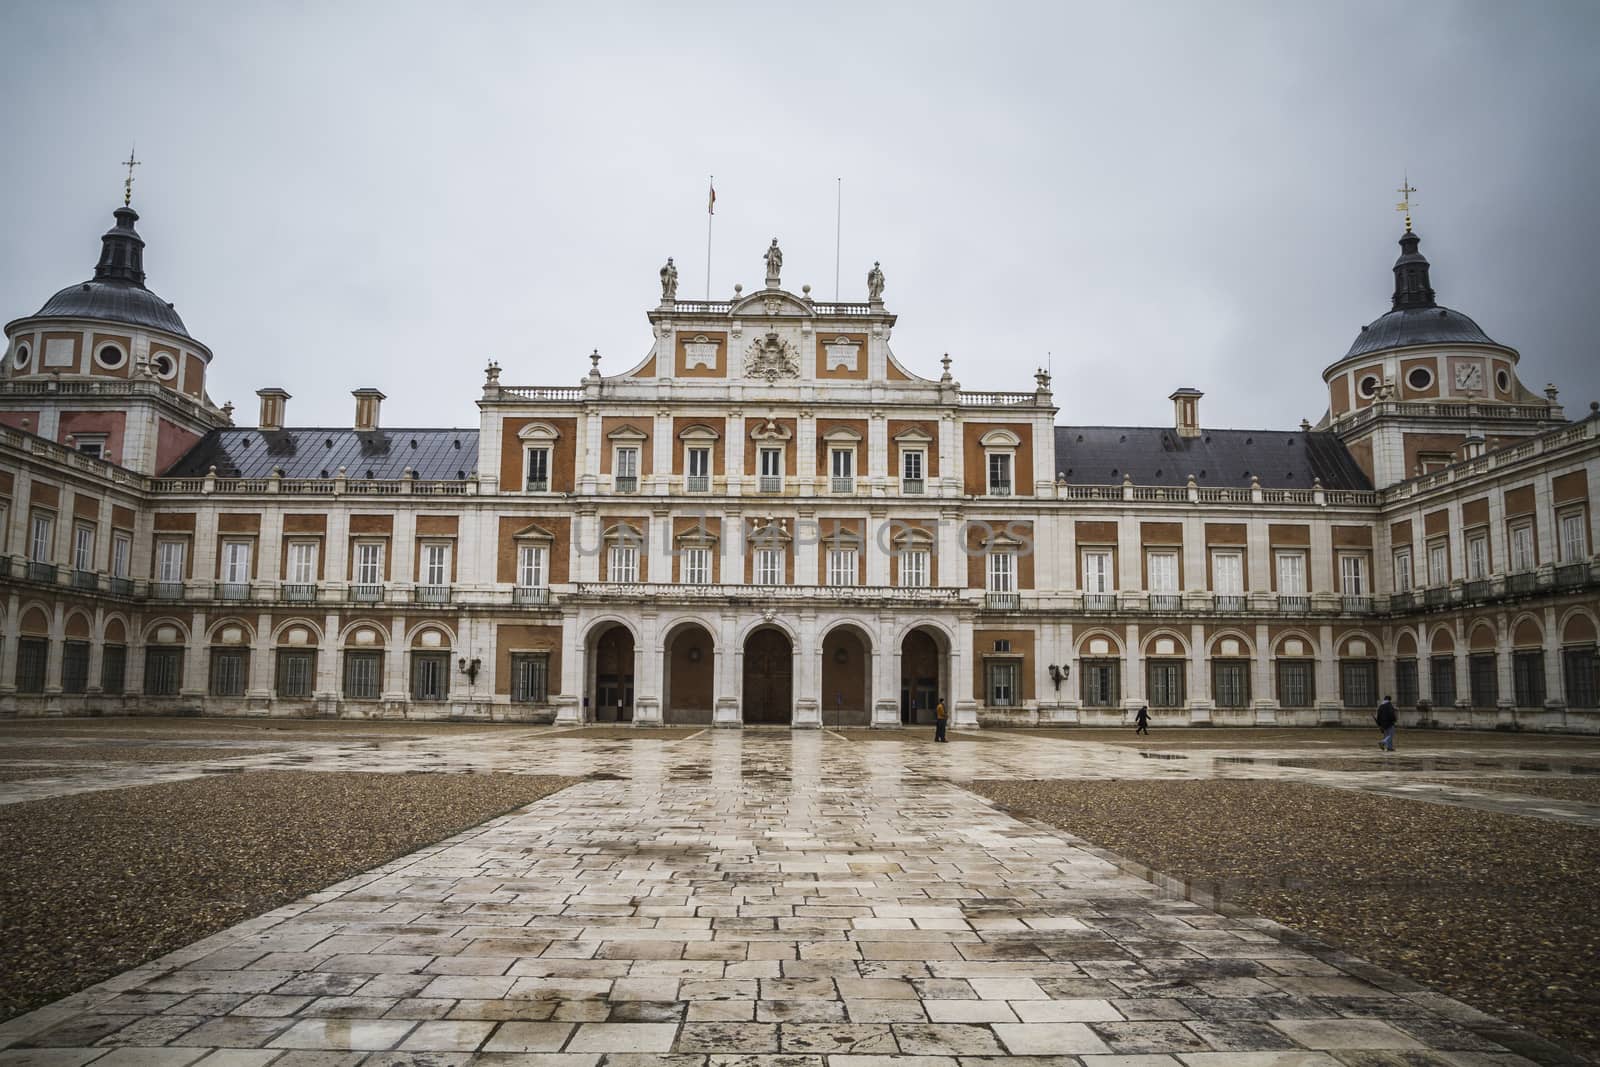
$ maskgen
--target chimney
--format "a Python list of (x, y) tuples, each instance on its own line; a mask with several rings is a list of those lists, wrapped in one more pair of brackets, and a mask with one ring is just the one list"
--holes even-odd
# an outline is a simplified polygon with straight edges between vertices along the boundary
[(379, 427), (379, 411), (380, 403), (386, 396), (378, 390), (370, 387), (355, 390), (351, 393), (356, 399), (355, 430), (359, 432), (376, 431)]
[(1174, 402), (1175, 422), (1175, 430), (1179, 437), (1189, 438), (1198, 437), (1201, 431), (1198, 416), (1198, 401), (1204, 394), (1200, 391), (1190, 387), (1184, 387), (1177, 390), (1168, 397)]
[(292, 396), (279, 387), (270, 387), (257, 390), (256, 394), (260, 399), (260, 410), (258, 422), (258, 428), (263, 431), (275, 431), (283, 429), (287, 402)]

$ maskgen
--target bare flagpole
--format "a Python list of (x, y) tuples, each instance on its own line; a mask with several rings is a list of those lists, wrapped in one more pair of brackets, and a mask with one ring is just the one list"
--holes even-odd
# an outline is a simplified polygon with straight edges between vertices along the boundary
[(705, 298), (708, 302), (710, 298), (710, 289), (712, 242), (712, 224), (714, 217), (714, 204), (716, 196), (714, 188), (714, 174), (709, 179), (707, 242), (706, 277), (706, 294)]
[(836, 207), (836, 257), (835, 300), (836, 304), (840, 298), (840, 239), (842, 232), (842, 176), (836, 179), (837, 184)]

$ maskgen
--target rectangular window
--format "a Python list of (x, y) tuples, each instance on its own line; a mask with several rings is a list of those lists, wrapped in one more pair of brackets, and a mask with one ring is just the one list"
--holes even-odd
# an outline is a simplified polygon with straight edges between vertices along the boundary
[(857, 552), (854, 548), (842, 549), (827, 549), (827, 584), (831, 586), (853, 586), (857, 584), (858, 569)]
[(1533, 650), (1513, 652), (1513, 683), (1516, 706), (1524, 709), (1543, 708), (1546, 699), (1543, 651)]
[(631, 447), (619, 447), (616, 452), (614, 485), (617, 492), (635, 492), (638, 487), (639, 459), (639, 448)]
[(532, 703), (540, 704), (548, 702), (548, 669), (549, 657), (547, 653), (512, 653), (510, 658), (511, 678), (511, 700), (516, 703)]
[(1394, 565), (1394, 591), (1402, 593), (1411, 591), (1413, 585), (1412, 562), (1411, 549), (1408, 547), (1395, 550), (1393, 555)]
[(122, 645), (105, 645), (102, 651), (101, 676), (101, 690), (107, 695), (119, 695), (123, 693), (125, 685), (126, 661), (126, 647)]
[(17, 642), (17, 659), (15, 679), (16, 688), (19, 693), (32, 694), (42, 693), (45, 685), (49, 647), (48, 639), (33, 637), (20, 637)]
[(355, 581), (358, 585), (376, 586), (383, 582), (384, 554), (384, 545), (380, 542), (358, 542), (356, 546)]
[(251, 543), (247, 541), (229, 541), (223, 543), (222, 581), (227, 584), (238, 585), (247, 584), (251, 577)]
[(1185, 663), (1181, 661), (1152, 659), (1146, 661), (1147, 693), (1150, 706), (1164, 708), (1179, 708), (1183, 706), (1185, 697)]
[(183, 658), (183, 649), (179, 647), (148, 647), (146, 651), (144, 682), (144, 694), (150, 696), (174, 696), (178, 694), (181, 685)]
[(1415, 659), (1402, 659), (1396, 661), (1395, 703), (1401, 707), (1414, 708), (1419, 703), (1420, 697), (1418, 664)]
[(550, 488), (550, 450), (546, 448), (529, 448), (526, 452), (526, 490), (532, 492), (547, 492)]
[(990, 495), (999, 496), (1010, 496), (1012, 492), (1012, 464), (1013, 456), (1009, 453), (991, 452), (988, 456), (988, 490)]
[(1589, 555), (1587, 544), (1586, 529), (1587, 525), (1585, 512), (1581, 508), (1563, 513), (1559, 519), (1560, 559), (1564, 563), (1580, 562), (1587, 559)]
[(1434, 708), (1454, 707), (1457, 698), (1455, 668), (1455, 659), (1453, 655), (1437, 655), (1430, 658), (1431, 699)]
[(449, 665), (449, 654), (413, 652), (411, 666), (411, 700), (422, 702), (442, 702), (448, 697)]
[(922, 549), (904, 549), (898, 555), (898, 574), (900, 587), (908, 588), (926, 588), (929, 584), (929, 551)]
[(0, 555), (4, 555), (7, 551), (9, 536), (9, 503), (0, 498)]
[(1341, 697), (1345, 708), (1375, 708), (1378, 702), (1377, 685), (1377, 663), (1371, 660), (1341, 660), (1340, 665)]
[(1344, 554), (1339, 557), (1340, 575), (1340, 591), (1343, 596), (1354, 597), (1362, 597), (1368, 595), (1368, 588), (1366, 574), (1366, 557), (1356, 554)]
[(830, 449), (830, 468), (832, 481), (831, 488), (833, 492), (853, 492), (854, 464), (854, 451), (850, 449), (837, 449)]
[(1084, 592), (1091, 594), (1106, 594), (1114, 591), (1115, 585), (1112, 570), (1113, 553), (1109, 550), (1087, 549), (1082, 552), (1084, 579)]
[(95, 530), (93, 526), (78, 524), (74, 529), (73, 567), (78, 571), (89, 572), (94, 570), (94, 552)]
[(106, 440), (105, 436), (93, 436), (80, 434), (76, 438), (77, 442), (76, 449), (82, 454), (96, 458), (103, 458), (105, 454)]
[(180, 588), (186, 576), (186, 562), (187, 542), (180, 540), (165, 540), (157, 543), (157, 582)]
[(626, 582), (630, 583), (638, 581), (638, 547), (632, 544), (619, 544), (611, 547), (608, 554), (608, 580), (612, 582)]
[(1593, 644), (1565, 647), (1562, 652), (1564, 690), (1566, 702), (1569, 708), (1585, 710), (1600, 708), (1600, 661), (1597, 657), (1597, 647)]
[(925, 453), (920, 450), (908, 450), (901, 451), (901, 461), (903, 486), (906, 492), (921, 492), (925, 478)]
[(1536, 568), (1533, 526), (1531, 522), (1525, 521), (1512, 526), (1510, 530), (1510, 568), (1512, 572), (1524, 572)]
[(1016, 555), (1008, 551), (989, 552), (987, 571), (987, 591), (998, 593), (1008, 593), (1016, 591)]
[(53, 553), (53, 539), (54, 517), (48, 513), (36, 512), (32, 516), (29, 559), (35, 562), (48, 563), (52, 561)]
[(759, 475), (763, 478), (774, 478), (781, 479), (783, 475), (783, 451), (778, 448), (763, 447), (759, 451)]
[(711, 583), (712, 565), (712, 553), (708, 547), (692, 547), (684, 550), (681, 559), (681, 575), (683, 583), (693, 585), (706, 585)]
[(547, 587), (546, 548), (538, 545), (521, 545), (518, 552), (517, 586), (524, 588), (537, 589)]
[(281, 649), (277, 652), (276, 671), (276, 693), (278, 697), (303, 699), (312, 697), (316, 675), (316, 650)]
[(298, 541), (287, 544), (287, 581), (292, 584), (307, 585), (313, 584), (317, 581), (318, 552), (319, 544), (314, 541)]
[(776, 586), (781, 584), (784, 571), (783, 550), (775, 548), (758, 548), (755, 552), (753, 571), (755, 584), (763, 586)]
[(344, 695), (346, 699), (359, 700), (375, 700), (380, 697), (382, 689), (382, 679), (383, 653), (375, 651), (347, 651), (344, 655)]
[(68, 694), (81, 694), (86, 692), (89, 678), (90, 646), (88, 642), (70, 640), (63, 643), (62, 691)]
[(1217, 707), (1238, 709), (1248, 707), (1250, 703), (1250, 679), (1251, 661), (1242, 659), (1219, 659), (1213, 661), (1213, 696)]
[(1293, 596), (1306, 596), (1306, 557), (1304, 552), (1276, 552), (1277, 582), (1277, 591), (1280, 595)]
[(122, 533), (114, 533), (112, 546), (111, 567), (112, 576), (116, 578), (127, 578), (130, 573), (131, 549), (131, 537)]
[(1498, 667), (1496, 655), (1492, 652), (1471, 654), (1468, 661), (1471, 704), (1475, 709), (1495, 709), (1498, 703)]
[(1237, 597), (1244, 594), (1243, 554), (1238, 551), (1228, 550), (1226, 551), (1214, 551), (1211, 556), (1212, 562), (1212, 591), (1219, 596)]
[(708, 479), (710, 475), (710, 469), (711, 449), (706, 447), (689, 447), (687, 451), (687, 473), (690, 478)]
[(1429, 543), (1428, 548), (1428, 585), (1435, 588), (1446, 586), (1450, 583), (1449, 549), (1447, 540), (1440, 540)]
[(1082, 659), (1080, 668), (1081, 696), (1084, 706), (1097, 707), (1114, 707), (1120, 702), (1120, 659)]
[(1311, 660), (1277, 660), (1276, 667), (1279, 704), (1284, 707), (1301, 708), (1312, 706), (1315, 697), (1314, 664)]
[(1488, 537), (1486, 532), (1476, 531), (1468, 534), (1466, 543), (1468, 579), (1475, 581), (1485, 579), (1489, 574)]
[(1147, 554), (1148, 582), (1148, 591), (1159, 594), (1175, 594), (1178, 590), (1178, 556), (1176, 552), (1166, 551), (1153, 552)]
[(1020, 705), (1020, 696), (1018, 684), (1019, 664), (1013, 661), (986, 663), (987, 680), (986, 689), (987, 705), (991, 707), (1014, 707)]
[(239, 697), (244, 694), (248, 671), (248, 652), (242, 649), (218, 648), (211, 652), (210, 695), (218, 697)]
[(421, 572), (422, 584), (431, 587), (442, 587), (450, 584), (450, 545), (443, 543), (427, 543), (422, 546)]

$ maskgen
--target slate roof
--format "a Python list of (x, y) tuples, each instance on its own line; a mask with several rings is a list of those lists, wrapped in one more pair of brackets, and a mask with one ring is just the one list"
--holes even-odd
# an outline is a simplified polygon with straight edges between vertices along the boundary
[(1348, 358), (1366, 353), (1406, 346), (1441, 343), (1455, 343), (1496, 345), (1472, 319), (1464, 314), (1442, 306), (1391, 310), (1363, 328), (1343, 358)]
[(402, 479), (408, 466), (418, 480), (462, 480), (477, 470), (479, 430), (475, 429), (425, 428), (421, 429), (381, 428), (367, 433), (348, 428), (298, 428), (270, 431), (253, 428), (229, 428), (211, 431), (164, 474), (170, 477), (202, 477), (214, 465), (220, 477), (265, 478), (281, 467), (284, 477), (300, 479), (333, 478), (343, 465), (349, 478)]
[(113, 282), (86, 281), (60, 290), (43, 305), (34, 317), (78, 318), (149, 327), (182, 337), (190, 336), (182, 320), (171, 305), (146, 288)]
[(1254, 475), (1265, 488), (1311, 488), (1318, 478), (1326, 489), (1368, 490), (1373, 486), (1336, 435), (1325, 432), (1202, 429), (1200, 437), (1184, 438), (1168, 427), (1056, 426), (1056, 474), (1075, 484), (1120, 484), (1127, 474), (1137, 486), (1184, 486), (1191, 472), (1201, 487), (1248, 487)]

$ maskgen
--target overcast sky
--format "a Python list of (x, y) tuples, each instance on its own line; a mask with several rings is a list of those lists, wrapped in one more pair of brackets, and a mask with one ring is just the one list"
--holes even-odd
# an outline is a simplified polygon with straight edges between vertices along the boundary
[(1570, 416), (1600, 397), (1600, 345), (1593, 326), (1600, 244), (1600, 4), (1580, 3), (943, 4), (279, 4), (10, 2), (0, 9), (4, 145), (0, 317), (29, 315), (55, 290), (89, 276), (122, 189), (118, 162), (138, 142), (136, 195), (150, 284), (215, 352), (209, 392), (253, 425), (258, 387), (288, 388), (291, 425), (350, 425), (353, 387), (383, 388), (386, 425), (475, 425), (484, 362), (500, 361), (505, 384), (576, 384), (597, 347), (607, 374), (631, 367), (647, 350), (659, 266), (674, 255), (686, 298), (705, 290), (707, 175), (718, 189), (710, 292), (759, 287), (766, 243), (781, 239), (786, 287), (833, 297), (836, 178), (843, 177), (842, 299), (864, 299), (866, 269), (881, 259), (897, 357), (933, 377), (946, 350), (966, 387), (1023, 390), (1052, 352), (1060, 422), (1166, 424), (1173, 387), (1202, 388), (1205, 425), (1287, 428), (1326, 409), (1320, 373), (1389, 302), (1403, 171), (1420, 190), (1415, 217), (1438, 297), (1520, 352), (1526, 384), (1557, 383)]

